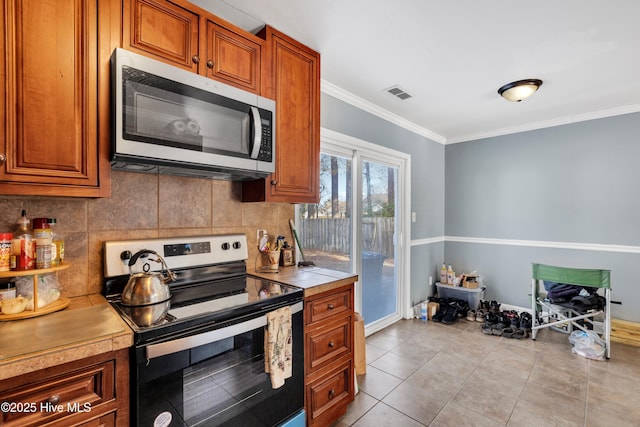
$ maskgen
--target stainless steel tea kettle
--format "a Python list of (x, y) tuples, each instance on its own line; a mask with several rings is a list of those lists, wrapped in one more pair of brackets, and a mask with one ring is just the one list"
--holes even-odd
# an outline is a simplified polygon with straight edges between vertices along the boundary
[[(170, 300), (171, 295), (168, 283), (175, 280), (175, 274), (169, 270), (163, 258), (157, 252), (147, 249), (143, 249), (133, 255), (129, 261), (128, 265), (131, 273), (131, 268), (142, 255), (149, 254), (155, 255), (158, 259), (148, 259), (143, 266), (143, 272), (131, 274), (125, 287), (122, 293), (121, 300), (122, 304), (128, 306), (141, 306), (160, 303)], [(151, 268), (148, 261), (154, 261), (162, 264), (162, 271), (158, 272), (149, 272)]]

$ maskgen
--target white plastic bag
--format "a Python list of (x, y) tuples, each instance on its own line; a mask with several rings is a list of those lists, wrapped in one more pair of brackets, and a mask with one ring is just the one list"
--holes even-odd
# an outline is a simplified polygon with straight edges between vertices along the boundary
[[(56, 273), (51, 274), (42, 274), (38, 276), (38, 296), (37, 307), (41, 308), (59, 299), (60, 297), (60, 292)], [(29, 310), (33, 310), (33, 276), (23, 276), (16, 279), (16, 286), (17, 294), (26, 298), (29, 302), (26, 309)]]
[(573, 345), (572, 352), (578, 355), (594, 360), (599, 360), (601, 361), (605, 359), (605, 344), (599, 336), (594, 331), (589, 331), (575, 330), (570, 334), (569, 339), (570, 343)]

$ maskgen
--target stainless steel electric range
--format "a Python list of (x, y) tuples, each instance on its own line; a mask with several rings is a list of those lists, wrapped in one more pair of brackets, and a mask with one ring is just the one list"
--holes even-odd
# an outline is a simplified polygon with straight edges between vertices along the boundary
[[(248, 253), (246, 235), (234, 234), (155, 239), (111, 241), (104, 244), (104, 294), (135, 333), (131, 356), (131, 395), (132, 425), (160, 427), (167, 426), (276, 426), (282, 424), (302, 410), (304, 402), (303, 377), (303, 293), (301, 289), (248, 275), (246, 265)], [(266, 313), (288, 305), (292, 311), (293, 374), (281, 388), (273, 389), (264, 367), (264, 327), (266, 323)], [(137, 307), (126, 306), (121, 303), (120, 296), (131, 274), (140, 271), (161, 271), (161, 263), (153, 262), (154, 254), (145, 254), (129, 269), (129, 260), (140, 250), (150, 250), (160, 255), (177, 278), (169, 284), (171, 297), (167, 302)]]

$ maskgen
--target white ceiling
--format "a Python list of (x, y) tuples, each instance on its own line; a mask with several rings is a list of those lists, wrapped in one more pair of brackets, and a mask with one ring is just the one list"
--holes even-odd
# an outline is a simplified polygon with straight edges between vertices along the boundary
[[(525, 2), (517, 0), (454, 0), (190, 0), (196, 4), (237, 25), (253, 32), (267, 23), (320, 52), (323, 90), (405, 125), (440, 142), (452, 143), (595, 118), (640, 111), (640, 0), (542, 0)], [(545, 81), (539, 91), (530, 98), (518, 103), (507, 102), (497, 94), (497, 89), (504, 84), (525, 78), (537, 78)], [(403, 102), (384, 91), (397, 84), (413, 96)]]

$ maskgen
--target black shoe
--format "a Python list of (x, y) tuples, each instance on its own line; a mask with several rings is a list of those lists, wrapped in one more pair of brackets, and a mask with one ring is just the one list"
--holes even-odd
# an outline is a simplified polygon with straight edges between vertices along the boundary
[(442, 318), (443, 318), (447, 311), (448, 305), (441, 302), (439, 306), (438, 310), (431, 320), (435, 322), (441, 322)]
[(503, 313), (499, 313), (497, 316), (499, 326), (504, 329), (509, 327), (511, 323), (510, 319)]
[(531, 330), (532, 324), (532, 316), (527, 312), (522, 312), (520, 315), (520, 328), (528, 332), (532, 331)]
[(448, 325), (456, 323), (462, 316), (460, 314), (460, 310), (454, 305), (450, 305), (447, 309), (445, 314), (441, 320), (442, 323)]
[(492, 300), (490, 303), (490, 311), (495, 314), (498, 314), (500, 311), (500, 307), (501, 303)]
[(490, 312), (488, 312), (485, 316), (485, 325), (494, 326), (492, 325), (497, 325), (499, 321), (498, 322), (498, 317), (494, 314)]

